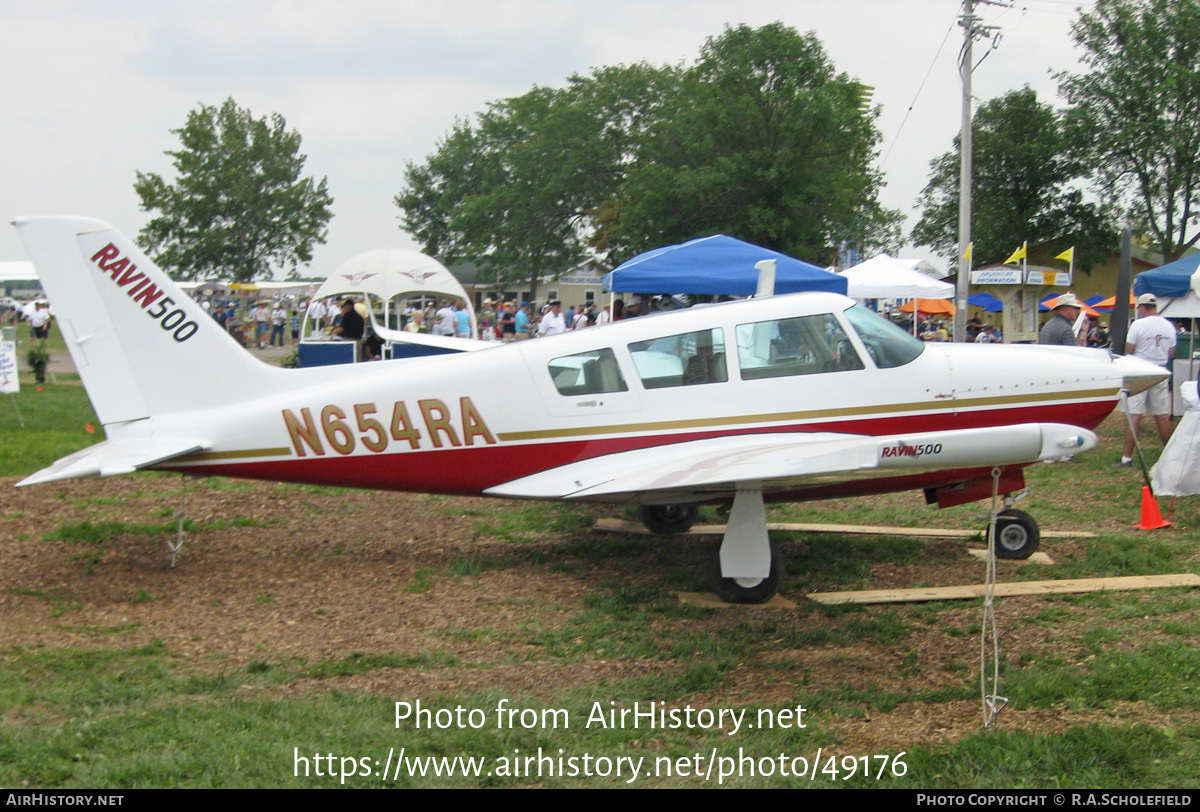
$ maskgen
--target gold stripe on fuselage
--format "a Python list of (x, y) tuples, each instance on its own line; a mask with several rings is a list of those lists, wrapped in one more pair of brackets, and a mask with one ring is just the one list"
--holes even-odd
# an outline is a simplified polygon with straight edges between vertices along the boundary
[[(861, 416), (888, 417), (908, 415), (914, 412), (938, 412), (947, 410), (1020, 405), (1053, 401), (1075, 402), (1117, 397), (1118, 389), (1084, 390), (1085, 391), (1013, 395), (955, 400), (950, 398), (940, 401), (802, 411), (782, 412), (695, 419), (620, 424), (496, 433), (501, 442), (587, 437), (626, 433), (657, 432), (824, 419)], [(282, 447), (194, 453), (171, 463), (189, 463), (292, 456), (293, 449)]]
[(889, 417), (920, 411), (938, 411), (1014, 405), (1053, 401), (1081, 401), (1117, 397), (1118, 389), (1104, 389), (1065, 393), (1061, 392), (964, 399), (949, 398), (945, 400), (914, 403), (758, 414), (684, 420), (664, 421), (514, 432), (497, 432), (500, 442), (560, 438), (652, 431), (665, 431), (732, 426), (760, 423), (789, 422), (844, 417), (864, 416)]
[(284, 446), (279, 448), (246, 449), (233, 451), (198, 452), (180, 458), (174, 462), (198, 462), (216, 460), (287, 456), (292, 455), (292, 449)]

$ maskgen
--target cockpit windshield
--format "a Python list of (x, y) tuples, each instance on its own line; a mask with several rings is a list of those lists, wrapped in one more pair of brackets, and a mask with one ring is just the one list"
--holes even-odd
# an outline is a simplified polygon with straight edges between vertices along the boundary
[(903, 366), (916, 358), (924, 351), (925, 344), (888, 320), (878, 315), (859, 303), (844, 311), (847, 319), (859, 335), (869, 355), (879, 369)]

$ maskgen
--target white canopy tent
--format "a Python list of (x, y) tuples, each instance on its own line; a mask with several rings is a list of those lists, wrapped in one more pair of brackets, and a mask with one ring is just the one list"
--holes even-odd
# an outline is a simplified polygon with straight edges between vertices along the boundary
[(848, 296), (857, 299), (947, 299), (955, 297), (955, 288), (953, 284), (936, 279), (915, 269), (922, 261), (918, 259), (895, 259), (886, 254), (881, 254), (840, 273), (848, 282)]
[(1194, 290), (1188, 292), (1186, 296), (1179, 298), (1171, 298), (1163, 296), (1158, 296), (1158, 314), (1164, 317), (1181, 319), (1186, 318), (1195, 319), (1200, 318), (1200, 298)]
[(1197, 382), (1190, 381), (1182, 384), (1179, 394), (1186, 404), (1186, 410), (1159, 459), (1150, 472), (1153, 493), (1158, 496), (1183, 496), (1200, 494), (1200, 399), (1197, 395)]
[(410, 340), (412, 336), (388, 328), (407, 299), (421, 297), (459, 299), (463, 301), (470, 317), (471, 333), (473, 337), (479, 334), (473, 305), (464, 288), (444, 266), (433, 258), (416, 251), (401, 249), (377, 249), (356, 255), (337, 268), (313, 295), (315, 299), (349, 295), (370, 295), (382, 301), (383, 307), (382, 324), (374, 324), (376, 332), (387, 340)]
[(38, 280), (39, 278), (32, 262), (26, 261), (5, 261), (0, 263), (0, 283), (5, 282), (28, 281)]
[(176, 284), (185, 292), (192, 294), (199, 289), (209, 290), (221, 289), (227, 291), (236, 290), (278, 294), (303, 296), (315, 289), (320, 283), (309, 281), (294, 280), (290, 281), (258, 281), (250, 283), (244, 283), (235, 289), (233, 281), (205, 280), (195, 280), (193, 281), (177, 281)]

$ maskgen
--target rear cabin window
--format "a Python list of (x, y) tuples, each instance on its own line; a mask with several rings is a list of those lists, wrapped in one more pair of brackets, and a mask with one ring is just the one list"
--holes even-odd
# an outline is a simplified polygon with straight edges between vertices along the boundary
[(662, 337), (628, 345), (635, 367), (644, 386), (649, 389), (727, 382), (727, 370), (723, 329), (714, 329)]
[(550, 375), (558, 392), (565, 396), (590, 395), (629, 391), (620, 371), (615, 355), (610, 348), (600, 349), (552, 359), (548, 366)]
[(836, 318), (830, 313), (737, 325), (736, 329), (739, 363), (742, 379), (749, 380), (863, 369), (863, 364)]

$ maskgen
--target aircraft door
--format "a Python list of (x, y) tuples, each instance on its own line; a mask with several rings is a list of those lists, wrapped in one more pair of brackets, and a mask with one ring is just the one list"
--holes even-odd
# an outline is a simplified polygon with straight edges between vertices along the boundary
[(629, 383), (628, 370), (624, 370), (616, 354), (611, 348), (601, 347), (575, 352), (555, 352), (553, 344), (548, 348), (535, 346), (548, 342), (527, 342), (521, 349), (526, 350), (525, 360), (534, 379), (538, 395), (550, 414), (557, 417), (586, 419), (595, 415), (633, 412), (640, 408), (640, 399)]

